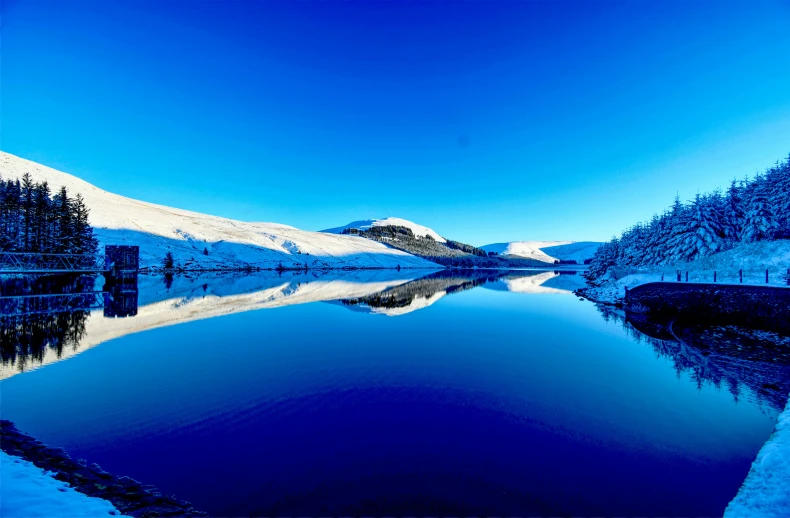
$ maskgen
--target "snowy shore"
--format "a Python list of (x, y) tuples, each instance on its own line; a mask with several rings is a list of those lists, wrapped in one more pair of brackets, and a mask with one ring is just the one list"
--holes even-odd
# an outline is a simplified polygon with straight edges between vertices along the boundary
[(4, 517), (28, 517), (32, 516), (55, 517), (124, 515), (129, 516), (169, 516), (206, 517), (205, 513), (195, 510), (190, 503), (161, 493), (152, 486), (146, 486), (128, 477), (119, 477), (104, 471), (96, 463), (88, 466), (86, 462), (73, 460), (63, 449), (50, 447), (21, 432), (10, 421), (0, 420), (0, 466), (2, 470), (2, 482), (0, 486), (0, 514)]
[(735, 498), (731, 501), (724, 513), (724, 518), (781, 518), (790, 516), (790, 399), (779, 419), (770, 438), (761, 449), (752, 465), (748, 475)]
[(95, 517), (112, 515), (121, 516), (120, 512), (108, 501), (100, 498), (91, 497), (77, 491), (64, 482), (54, 478), (53, 473), (48, 472), (21, 458), (0, 451), (0, 469), (2, 473), (2, 484), (0, 484), (0, 505), (2, 505), (2, 516), (10, 518), (21, 517)]

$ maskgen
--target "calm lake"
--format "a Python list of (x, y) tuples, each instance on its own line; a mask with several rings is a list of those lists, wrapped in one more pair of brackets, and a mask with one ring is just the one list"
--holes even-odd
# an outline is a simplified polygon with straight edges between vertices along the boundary
[(643, 335), (624, 320), (624, 315), (579, 299), (570, 292), (584, 281), (580, 275), (549, 272), (440, 272), (403, 270), (320, 274), (272, 273), (248, 276), (140, 277), (136, 292), (137, 307), (121, 318), (107, 318), (102, 307), (42, 316), (33, 314), (3, 318), (2, 417), (38, 439), (118, 475), (126, 475), (170, 493), (215, 516), (284, 515), (694, 515), (719, 516), (736, 493), (758, 451), (772, 431), (780, 406), (761, 386), (767, 379), (787, 377), (786, 365), (746, 365), (737, 358)]

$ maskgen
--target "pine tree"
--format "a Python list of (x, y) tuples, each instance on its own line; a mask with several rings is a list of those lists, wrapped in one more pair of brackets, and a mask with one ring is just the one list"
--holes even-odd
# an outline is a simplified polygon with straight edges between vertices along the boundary
[(672, 211), (669, 218), (670, 227), (665, 258), (666, 262), (687, 261), (696, 254), (696, 238), (694, 234), (695, 229), (692, 222), (692, 215), (691, 210), (680, 202), (679, 196), (676, 196)]
[(706, 196), (697, 195), (692, 206), (691, 225), (691, 229), (696, 238), (694, 254), (690, 256), (689, 260), (693, 259), (699, 256), (706, 256), (716, 252), (722, 248), (722, 244), (724, 237), (721, 211), (721, 198), (719, 192), (714, 192), (714, 194)]
[(733, 179), (724, 199), (724, 213), (722, 231), (723, 229), (725, 240), (725, 247), (730, 248), (739, 241), (744, 222), (744, 211), (742, 193), (742, 188), (737, 184), (735, 179)]
[(73, 253), (80, 254), (95, 254), (98, 246), (98, 242), (94, 235), (93, 229), (90, 225), (88, 220), (89, 214), (88, 208), (85, 205), (81, 194), (77, 194), (74, 200), (71, 226), (72, 230), (71, 234), (74, 240)]
[(741, 233), (741, 240), (745, 242), (752, 242), (771, 239), (776, 226), (775, 217), (770, 205), (767, 193), (767, 186), (764, 178), (758, 177), (752, 185), (747, 201), (748, 202), (744, 217), (744, 224)]

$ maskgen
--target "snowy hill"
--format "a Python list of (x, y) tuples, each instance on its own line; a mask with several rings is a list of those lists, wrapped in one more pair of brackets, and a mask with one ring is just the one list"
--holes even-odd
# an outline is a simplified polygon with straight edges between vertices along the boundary
[(581, 264), (585, 260), (591, 258), (602, 243), (596, 242), (552, 241), (516, 241), (505, 243), (496, 243), (480, 247), (487, 252), (497, 252), (500, 256), (511, 257), (520, 257), (552, 263), (556, 260), (574, 260)]
[(305, 231), (275, 223), (248, 223), (144, 202), (109, 193), (71, 175), (0, 151), (0, 178), (17, 179), (27, 172), (37, 182), (47, 181), (53, 191), (65, 185), (71, 196), (81, 193), (90, 211), (90, 221), (102, 246), (106, 244), (127, 244), (140, 246), (141, 267), (159, 266), (166, 252), (172, 251), (176, 265), (190, 269), (246, 267), (276, 268), (280, 264), (286, 267), (383, 268), (439, 268), (436, 264), (362, 237)]
[(399, 226), (411, 229), (415, 236), (421, 237), (430, 236), (436, 241), (443, 243), (447, 241), (432, 229), (401, 218), (388, 217), (381, 219), (375, 219), (355, 221), (343, 226), (324, 230), (321, 232), (339, 234), (348, 229), (367, 230), (372, 227), (381, 226)]

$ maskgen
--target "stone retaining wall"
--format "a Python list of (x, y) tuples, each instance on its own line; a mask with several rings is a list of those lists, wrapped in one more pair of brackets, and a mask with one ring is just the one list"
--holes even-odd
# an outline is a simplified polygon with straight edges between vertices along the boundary
[(627, 311), (700, 322), (730, 325), (738, 325), (784, 333), (790, 333), (790, 288), (760, 286), (689, 283), (668, 283), (656, 282), (641, 285), (626, 292), (624, 304)]

